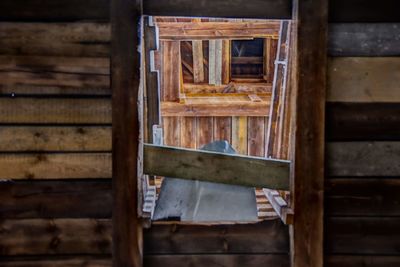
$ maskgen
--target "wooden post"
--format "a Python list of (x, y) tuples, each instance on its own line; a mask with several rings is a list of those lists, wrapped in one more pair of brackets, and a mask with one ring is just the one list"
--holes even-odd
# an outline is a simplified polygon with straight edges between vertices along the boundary
[(326, 50), (327, 30), (327, 0), (313, 1), (295, 0), (294, 5), (294, 10), (293, 14), (295, 31), (294, 36), (297, 31), (297, 38), (291, 38), (294, 42), (295, 56), (293, 74), (294, 83), (297, 88), (297, 97), (294, 111), (295, 121), (294, 141), (291, 158), (295, 160), (292, 167), (292, 207), (295, 211), (293, 226), (291, 230), (291, 255), (292, 267), (323, 267), (323, 206), (324, 172), (324, 141), (325, 107), (326, 69), (327, 54)]
[(140, 55), (137, 49), (139, 42), (138, 29), (142, 11), (142, 5), (141, 0), (112, 0), (111, 13), (112, 32), (111, 57), (111, 69), (112, 99), (113, 107), (112, 111), (113, 145), (113, 221), (113, 266), (136, 267), (142, 266), (142, 230), (138, 215), (138, 181), (137, 177), (138, 169), (138, 149), (139, 127), (137, 102), (140, 78)]

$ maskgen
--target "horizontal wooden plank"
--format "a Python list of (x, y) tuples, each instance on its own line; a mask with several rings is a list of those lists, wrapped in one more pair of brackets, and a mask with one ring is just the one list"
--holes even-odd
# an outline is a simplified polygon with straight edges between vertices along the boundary
[(399, 247), (400, 245), (400, 228), (398, 227), (400, 223), (400, 218), (396, 217), (380, 217), (376, 218), (372, 217), (334, 217), (326, 220), (325, 229), (326, 236), (325, 237), (326, 253), (333, 254), (353, 254), (368, 255), (372, 254), (389, 255), (400, 255)]
[(211, 254), (207, 255), (158, 255), (144, 256), (144, 267), (174, 266), (191, 266), (226, 267), (240, 267), (244, 266), (249, 267), (270, 266), (281, 267), (289, 267), (290, 265), (289, 255), (273, 254), (252, 254), (216, 255)]
[(111, 124), (111, 99), (107, 98), (24, 98), (20, 98), (0, 98), (0, 123), (14, 124), (20, 124), (24, 123), (33, 124), (37, 123), (43, 124), (47, 124), (51, 123), (56, 124)]
[(179, 0), (175, 1), (163, 0), (148, 0), (143, 2), (143, 13), (147, 15), (168, 16), (179, 16), (202, 17), (220, 17), (243, 18), (285, 19), (291, 18), (292, 10), (292, 5), (291, 1), (285, 0), (255, 0), (251, 1), (237, 0), (233, 0), (228, 2), (223, 0), (202, 0), (201, 2), (194, 4), (193, 1), (187, 0)]
[(173, 225), (169, 224), (157, 225), (153, 225), (152, 228), (144, 230), (144, 254), (205, 254), (210, 253), (214, 254), (245, 253), (251, 254), (260, 253), (289, 253), (289, 241), (288, 228), (278, 219), (264, 221), (256, 224), (218, 225), (209, 226), (181, 225)]
[(400, 179), (397, 178), (393, 179), (378, 178), (380, 179), (344, 178), (338, 179), (327, 179), (325, 183), (325, 213), (329, 216), (400, 216), (400, 196), (398, 193), (400, 189)]
[(50, 0), (2, 0), (0, 3), (0, 20), (5, 21), (66, 21), (89, 20), (100, 20), (107, 21), (109, 20), (110, 6), (110, 0), (88, 0), (84, 1), (76, 0), (60, 0), (56, 1)]
[(83, 256), (79, 255), (67, 256), (50, 256), (46, 255), (46, 257), (41, 256), (21, 257), (3, 257), (0, 261), (0, 265), (3, 267), (83, 267), (81, 266), (90, 267), (112, 267), (112, 261), (111, 256), (104, 256), (100, 255), (94, 256)]
[(328, 267), (396, 267), (400, 266), (400, 256), (389, 256), (375, 255), (371, 256), (357, 255), (327, 255), (323, 258), (325, 258), (325, 266)]
[(280, 23), (276, 21), (252, 22), (248, 21), (246, 22), (157, 22), (156, 24), (159, 29), (159, 38), (162, 40), (199, 40), (224, 39), (261, 38), (272, 37), (277, 39), (279, 31)]
[(12, 94), (17, 95), (21, 94), (30, 95), (54, 94), (73, 95), (111, 95), (109, 72), (109, 58), (61, 57), (25, 56), (3, 56), (0, 56), (0, 94)]
[[(266, 254), (270, 253), (277, 254), (289, 254), (289, 244), (288, 227), (284, 226), (279, 220), (269, 220), (257, 224), (239, 225), (195, 226), (183, 225), (154, 225), (149, 229), (144, 230), (144, 255), (167, 254), (227, 254), (231, 253), (240, 254)], [(1, 248), (0, 255), (4, 256), (21, 255), (33, 255), (37, 254), (46, 255), (52, 254), (57, 255), (80, 254), (111, 254), (111, 221), (106, 219), (7, 219), (0, 222), (0, 244)]]
[(326, 135), (328, 140), (341, 141), (354, 141), (393, 140), (400, 140), (400, 103), (350, 103), (328, 102), (326, 109)]
[(67, 126), (63, 127), (43, 126), (0, 126), (0, 152), (45, 151), (111, 151), (111, 126)]
[(328, 54), (331, 56), (400, 56), (400, 23), (329, 23), (328, 44)]
[(11, 220), (7, 219), (0, 222), (0, 227), (3, 231), (0, 231), (0, 255), (10, 255), (61, 254), (110, 254), (112, 242), (111, 233), (111, 223), (109, 219), (29, 219)]
[(333, 142), (327, 144), (326, 167), (328, 176), (344, 177), (359, 176), (377, 176), (384, 177), (389, 176), (396, 177), (400, 176), (400, 142)]
[(400, 78), (400, 57), (380, 57), (376, 58), (354, 57), (346, 57), (344, 58), (331, 58), (328, 62), (328, 80), (327, 101), (338, 102), (400, 102), (399, 84)]
[(397, 10), (400, 8), (398, 0), (387, 0), (379, 2), (379, 3), (373, 0), (336, 0), (334, 1), (329, 1), (329, 21), (334, 22), (398, 22), (400, 21)]
[(289, 186), (289, 177), (290, 161), (266, 159), (259, 157), (232, 155), (221, 153), (180, 148), (145, 144), (144, 149), (143, 161), (145, 174), (180, 178), (185, 179), (197, 180), (240, 185), (254, 187), (288, 190)]
[(65, 56), (80, 57), (108, 57), (110, 54), (110, 42), (111, 28), (109, 23), (91, 22), (61, 23), (13, 23), (5, 22), (0, 24), (0, 54), (17, 55)]
[(271, 95), (272, 84), (268, 83), (231, 83), (227, 85), (226, 84), (220, 85), (198, 84), (184, 83), (183, 88), (186, 95), (190, 95), (194, 96), (197, 94), (201, 95), (205, 95), (209, 94), (210, 95), (221, 94), (221, 96), (225, 95), (244, 94), (265, 94), (269, 96)]
[(16, 154), (2, 153), (0, 156), (1, 179), (68, 179), (91, 178), (111, 178), (111, 153), (63, 153), (59, 154), (49, 153), (21, 154)]
[(0, 204), (0, 218), (82, 218), (111, 218), (112, 197), (111, 180), (104, 179), (95, 181), (91, 180), (47, 181), (6, 181), (0, 182)]
[(161, 115), (168, 117), (203, 116), (268, 116), (268, 112), (270, 105), (269, 101), (252, 102), (247, 96), (243, 96), (246, 97), (246, 101), (238, 101), (234, 102), (222, 101), (211, 103), (207, 103), (210, 98), (203, 98), (205, 99), (200, 101), (204, 103), (189, 103), (167, 102), (161, 102)]

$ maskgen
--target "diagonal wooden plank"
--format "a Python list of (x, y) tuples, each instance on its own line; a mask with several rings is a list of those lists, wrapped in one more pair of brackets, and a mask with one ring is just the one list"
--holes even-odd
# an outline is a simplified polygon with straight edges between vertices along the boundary
[(254, 187), (264, 187), (285, 190), (289, 189), (289, 177), (290, 161), (266, 159), (264, 158), (234, 155), (205, 151), (200, 151), (163, 146), (157, 146), (148, 144), (144, 144), (144, 174), (172, 177), (178, 177), (183, 179), (198, 180), (220, 183), (233, 184)]

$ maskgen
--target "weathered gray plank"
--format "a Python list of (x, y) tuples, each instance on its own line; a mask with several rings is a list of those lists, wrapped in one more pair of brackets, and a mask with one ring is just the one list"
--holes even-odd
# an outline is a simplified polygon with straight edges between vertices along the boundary
[(275, 160), (256, 157), (249, 157), (212, 152), (183, 149), (172, 147), (165, 147), (144, 144), (144, 173), (154, 175), (206, 181), (240, 185), (254, 187), (264, 187), (276, 189), (288, 190), (289, 186), (289, 170), (290, 162), (282, 160)]
[(400, 23), (329, 23), (328, 44), (328, 54), (331, 56), (400, 56)]
[(400, 75), (400, 57), (382, 57), (374, 58), (352, 57), (347, 57), (343, 58), (330, 58), (328, 65), (328, 82), (327, 101), (338, 102), (400, 102), (400, 91), (399, 87)]
[(326, 161), (327, 173), (330, 176), (342, 177), (361, 176), (378, 176), (382, 177), (389, 176), (400, 176), (400, 142), (333, 142), (327, 144), (327, 157)]
[(143, 2), (143, 13), (147, 15), (172, 16), (184, 16), (207, 17), (223, 17), (254, 18), (277, 19), (287, 19), (291, 18), (292, 8), (292, 3), (288, 0), (254, 0), (250, 1), (242, 0), (233, 0), (229, 1), (219, 0), (202, 0), (194, 2), (189, 0), (148, 0)]

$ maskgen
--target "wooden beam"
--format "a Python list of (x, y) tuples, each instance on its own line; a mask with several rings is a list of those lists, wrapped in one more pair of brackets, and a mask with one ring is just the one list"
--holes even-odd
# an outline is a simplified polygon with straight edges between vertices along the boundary
[(165, 116), (173, 117), (188, 116), (268, 116), (269, 101), (253, 102), (249, 100), (247, 96), (243, 96), (247, 101), (232, 101), (228, 102), (227, 100), (221, 99), (222, 101), (211, 103), (206, 103), (213, 99), (207, 98), (201, 99), (201, 103), (188, 103), (190, 99), (186, 99), (186, 103), (168, 102), (161, 102), (161, 113)]
[(290, 161), (274, 160), (257, 157), (242, 156), (220, 153), (187, 149), (172, 147), (144, 144), (144, 174), (179, 178), (183, 179), (196, 180), (239, 185), (253, 187), (265, 187), (283, 190), (289, 189), (289, 173)]
[(293, 199), (291, 205), (295, 213), (291, 235), (291, 249), (292, 267), (323, 267), (323, 254), (324, 250), (323, 233), (324, 160), (325, 97), (326, 83), (326, 68), (327, 54), (326, 50), (327, 34), (327, 0), (313, 1), (295, 0), (294, 5), (294, 37), (290, 38), (294, 41), (294, 65), (292, 76), (296, 92), (295, 107), (292, 108), (296, 130), (293, 134), (294, 140), (292, 144), (293, 150), (290, 158), (294, 161), (292, 170), (291, 183), (292, 181), (291, 195)]
[(203, 54), (203, 48), (202, 41), (193, 40), (192, 42), (193, 56), (193, 69), (194, 83), (199, 83), (204, 82), (204, 73)]
[(279, 28), (279, 22), (275, 21), (257, 22), (196, 22), (156, 22), (160, 30), (160, 40), (199, 40), (222, 39), (243, 39), (264, 38), (268, 37), (273, 38), (278, 38)]
[(294, 215), (292, 211), (288, 206), (288, 204), (284, 198), (280, 195), (278, 191), (264, 188), (263, 191), (269, 202), (270, 203), (277, 214), (281, 219), (283, 223), (288, 224), (292, 224), (293, 222), (293, 217)]
[(142, 0), (133, 1), (127, 0), (112, 0), (111, 9), (112, 39), (111, 64), (113, 104), (112, 117), (113, 157), (112, 161), (113, 205), (113, 242), (112, 251), (114, 267), (142, 267), (142, 228), (138, 216), (138, 165), (139, 147), (138, 143), (140, 126), (139, 122), (138, 103), (140, 76), (140, 55), (138, 51), (139, 43), (138, 33), (142, 12)]
[(267, 83), (234, 83), (218, 85), (201, 84), (197, 84), (185, 83), (184, 86), (184, 91), (187, 96), (194, 96), (197, 94), (204, 94), (202, 95), (211, 94), (222, 94), (227, 95), (232, 94), (265, 94), (270, 96), (271, 94), (272, 85)]
[(193, 1), (187, 0), (169, 1), (171, 0), (148, 0), (144, 2), (143, 10), (145, 15), (170, 16), (215, 17), (248, 18), (279, 19), (291, 19), (292, 2), (288, 0), (254, 0), (250, 1), (242, 0), (227, 1), (223, 0), (204, 0), (199, 4), (193, 4)]
[(162, 69), (161, 78), (161, 99), (164, 101), (179, 101), (179, 94), (181, 90), (181, 75), (182, 67), (181, 60), (180, 41), (161, 41), (162, 57), (162, 62), (161, 71)]
[(209, 69), (209, 84), (214, 85), (221, 85), (222, 81), (222, 40), (210, 40), (209, 43)]

